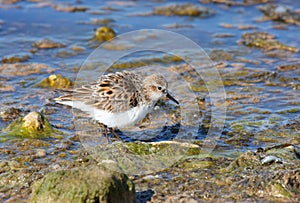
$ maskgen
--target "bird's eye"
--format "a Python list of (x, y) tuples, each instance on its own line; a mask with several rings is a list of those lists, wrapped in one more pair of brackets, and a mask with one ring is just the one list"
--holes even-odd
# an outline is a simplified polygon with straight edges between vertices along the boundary
[(162, 87), (158, 86), (157, 88), (158, 90), (162, 90)]

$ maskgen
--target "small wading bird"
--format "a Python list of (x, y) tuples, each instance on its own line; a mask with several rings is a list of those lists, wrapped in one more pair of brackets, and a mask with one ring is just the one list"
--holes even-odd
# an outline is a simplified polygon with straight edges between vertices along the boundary
[[(154, 106), (159, 99), (163, 97), (167, 97), (178, 105), (179, 103), (170, 93), (168, 89), (168, 83), (162, 75), (154, 74), (146, 77), (132, 72), (125, 71), (123, 72), (117, 72), (101, 76), (97, 82), (85, 85), (72, 91), (69, 91), (68, 94), (61, 96), (55, 99), (56, 102), (62, 104), (70, 106), (88, 113), (91, 117), (105, 126), (114, 136), (119, 137), (114, 133), (113, 129), (131, 126), (144, 118), (147, 114), (153, 110)], [(106, 136), (108, 134), (106, 130)]]

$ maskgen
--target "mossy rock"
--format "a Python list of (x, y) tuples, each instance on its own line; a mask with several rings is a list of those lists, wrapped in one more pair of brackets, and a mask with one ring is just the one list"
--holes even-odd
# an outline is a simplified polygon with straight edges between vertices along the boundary
[(228, 52), (227, 51), (214, 49), (214, 51), (213, 49), (209, 55), (212, 60), (217, 61), (227, 60), (228, 61), (233, 60), (233, 54), (232, 54)]
[(240, 171), (247, 167), (250, 168), (254, 168), (261, 165), (260, 159), (261, 158), (254, 153), (249, 151), (245, 153), (236, 158), (225, 170), (227, 172), (233, 172), (233, 174), (237, 172), (235, 171)]
[(274, 35), (272, 35), (266, 32), (253, 32), (251, 33), (244, 33), (242, 36), (242, 40), (239, 42), (246, 46), (253, 47), (261, 48), (261, 49), (269, 51), (270, 50), (284, 50), (292, 52), (297, 52), (299, 51), (298, 48), (286, 45), (276, 40)]
[(126, 175), (101, 168), (97, 166), (85, 168), (77, 168), (70, 170), (55, 171), (48, 174), (42, 179), (36, 182), (33, 186), (31, 202), (35, 203), (38, 202), (46, 202), (83, 203), (87, 202), (112, 203), (130, 203), (135, 202), (135, 188), (133, 183)]
[(200, 17), (207, 17), (213, 15), (214, 13), (213, 11), (209, 9), (204, 7), (200, 7), (192, 4), (172, 4), (170, 5), (159, 7), (154, 8), (153, 14), (157, 15), (172, 16), (181, 16)]
[(1, 61), (3, 62), (1, 63), (18, 63), (27, 61), (31, 58), (30, 55), (29, 55), (25, 53), (20, 53), (18, 54), (11, 55), (5, 56), (3, 57)]
[(260, 5), (259, 10), (263, 13), (265, 17), (264, 19), (266, 20), (270, 20), (282, 22), (289, 24), (294, 24), (300, 26), (300, 13), (295, 10), (293, 10), (290, 8), (282, 5), (268, 4), (267, 5), (261, 6)]
[(108, 27), (98, 27), (100, 28), (96, 29), (94, 36), (96, 40), (103, 42), (101, 41), (107, 41), (113, 39), (116, 35), (115, 31), (112, 28)]
[(110, 67), (115, 68), (121, 69), (124, 68), (133, 68), (140, 67), (148, 65), (159, 64), (172, 64), (182, 62), (184, 61), (179, 57), (174, 55), (175, 56), (170, 55), (166, 55), (162, 57), (160, 57), (146, 58), (138, 60), (134, 60), (129, 62), (115, 63)]
[(147, 174), (164, 169), (169, 166), (171, 166), (178, 161), (188, 156), (199, 155), (201, 152), (201, 147), (195, 144), (176, 141), (147, 142), (138, 142), (130, 142), (126, 143), (118, 142), (114, 142), (111, 144), (106, 145), (102, 144), (97, 146), (93, 148), (93, 152), (92, 156), (100, 163), (107, 168), (113, 168), (117, 171), (121, 171), (127, 174)]
[(34, 86), (39, 87), (46, 87), (62, 89), (64, 88), (68, 88), (72, 86), (73, 86), (73, 82), (68, 78), (63, 77), (62, 75), (57, 74), (53, 74), (46, 78), (44, 79)]
[(37, 112), (30, 112), (25, 116), (17, 119), (10, 124), (4, 131), (5, 132), (10, 136), (24, 137), (29, 138), (39, 138), (50, 137), (54, 131), (49, 122), (43, 115)]

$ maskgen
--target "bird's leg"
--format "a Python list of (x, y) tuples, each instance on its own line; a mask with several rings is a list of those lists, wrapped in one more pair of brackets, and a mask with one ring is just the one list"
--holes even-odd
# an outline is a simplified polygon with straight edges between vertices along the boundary
[(100, 128), (103, 128), (104, 129), (104, 133), (103, 133), (105, 136), (108, 142), (111, 143), (112, 142), (109, 136), (109, 132), (110, 132), (109, 128), (105, 125), (101, 123), (99, 123)]
[(113, 128), (108, 128), (113, 137), (117, 139), (118, 141), (122, 141), (123, 143), (123, 141), (115, 131), (115, 129)]

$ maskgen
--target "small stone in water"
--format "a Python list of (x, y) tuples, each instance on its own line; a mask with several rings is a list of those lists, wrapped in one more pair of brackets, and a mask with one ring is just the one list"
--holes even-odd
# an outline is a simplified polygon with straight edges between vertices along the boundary
[(35, 156), (38, 157), (45, 157), (46, 155), (47, 154), (45, 149), (37, 149), (36, 152)]
[(266, 157), (261, 160), (261, 162), (263, 165), (266, 164), (279, 163), (283, 163), (281, 159), (272, 155), (270, 155)]

